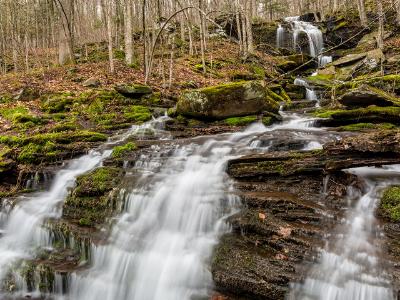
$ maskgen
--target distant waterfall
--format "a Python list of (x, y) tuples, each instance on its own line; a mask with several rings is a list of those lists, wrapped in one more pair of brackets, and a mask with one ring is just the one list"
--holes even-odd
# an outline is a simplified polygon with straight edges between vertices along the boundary
[[(297, 17), (289, 17), (285, 18), (285, 22), (290, 24), (292, 37), (291, 36), (292, 43), (292, 47), (296, 52), (299, 48), (299, 38), (302, 33), (306, 34), (308, 39), (309, 49), (309, 54), (313, 57), (318, 58), (318, 63), (320, 67), (322, 67), (332, 62), (332, 57), (322, 55), (324, 47), (323, 35), (320, 29), (316, 26), (308, 22), (300, 21), (300, 17), (296, 16)], [(277, 31), (277, 39), (276, 43), (278, 48), (284, 47), (285, 43), (285, 37), (287, 30), (281, 25), (279, 25)]]

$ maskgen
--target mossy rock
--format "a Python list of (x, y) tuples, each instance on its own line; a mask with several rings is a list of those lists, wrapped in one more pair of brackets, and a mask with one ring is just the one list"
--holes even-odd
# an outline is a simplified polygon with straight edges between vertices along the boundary
[(257, 116), (247, 116), (243, 117), (234, 117), (223, 120), (225, 121), (223, 122), (230, 126), (246, 126), (257, 121)]
[(44, 99), (42, 103), (42, 109), (44, 112), (51, 113), (57, 113), (70, 111), (74, 102), (75, 102), (75, 98), (72, 93), (65, 93), (61, 94), (51, 95)]
[(354, 123), (356, 124), (352, 124), (339, 127), (339, 130), (354, 132), (370, 130), (389, 130), (397, 128), (394, 124), (388, 123), (375, 124), (371, 123)]
[(371, 123), (375, 124), (380, 123), (391, 123), (396, 125), (400, 124), (400, 107), (384, 107), (370, 106), (366, 108), (360, 108), (349, 110), (334, 110), (318, 111), (315, 115), (321, 118), (329, 118), (327, 119), (318, 120), (317, 124), (324, 126), (340, 126), (358, 123)]
[(81, 176), (77, 178), (77, 186), (73, 192), (74, 196), (80, 197), (85, 196), (96, 196), (103, 195), (114, 188), (117, 181), (121, 174), (121, 170), (117, 168), (107, 167), (101, 167), (87, 174)]
[(126, 97), (131, 98), (138, 99), (145, 95), (152, 94), (153, 92), (151, 88), (149, 86), (137, 84), (130, 84), (132, 85), (124, 84), (126, 85), (121, 85), (115, 86), (115, 90), (122, 95)]
[(184, 92), (179, 99), (177, 106), (177, 113), (189, 117), (204, 119), (224, 119), (232, 117), (238, 117), (258, 114), (264, 111), (277, 112), (279, 109), (279, 104), (268, 95), (268, 90), (259, 81), (246, 81), (242, 82), (236, 82), (189, 91)]
[(339, 103), (349, 107), (367, 107), (371, 105), (384, 106), (400, 106), (400, 100), (392, 95), (384, 91), (377, 88), (366, 85), (362, 85), (358, 87), (347, 92), (339, 98)]
[(148, 108), (144, 106), (134, 105), (135, 106), (130, 106), (125, 109), (124, 114), (125, 119), (131, 122), (138, 123), (142, 123), (151, 120), (152, 116), (151, 112)]
[(17, 161), (24, 164), (38, 164), (42, 162), (48, 162), (57, 160), (60, 153), (57, 146), (54, 142), (48, 141), (43, 144), (30, 143), (22, 147), (20, 153), (18, 154)]
[(400, 222), (400, 186), (395, 186), (388, 188), (385, 190), (381, 199), (380, 206), (379, 204), (380, 211), (385, 217), (389, 218), (392, 222), (396, 222), (396, 223)]
[(11, 170), (15, 164), (12, 158), (11, 159), (12, 150), (8, 146), (2, 145), (0, 143), (0, 173)]
[(121, 158), (130, 152), (131, 152), (137, 149), (137, 145), (132, 142), (130, 142), (123, 145), (114, 147), (113, 150), (111, 157), (115, 159), (119, 159)]

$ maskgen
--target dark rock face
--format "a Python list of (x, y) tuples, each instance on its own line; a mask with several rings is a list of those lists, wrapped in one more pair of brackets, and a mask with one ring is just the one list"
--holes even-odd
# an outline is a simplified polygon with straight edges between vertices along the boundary
[(212, 267), (212, 274), (218, 290), (233, 299), (284, 299), (289, 289), (289, 283), (294, 281), (301, 280), (305, 273), (303, 264), (312, 261), (312, 257), (318, 246), (322, 246), (322, 238), (324, 233), (329, 230), (333, 219), (324, 217), (324, 213), (339, 216), (342, 212), (336, 209), (340, 204), (341, 196), (345, 194), (345, 187), (341, 184), (351, 184), (353, 177), (342, 174), (333, 175), (328, 185), (326, 200), (327, 206), (321, 206), (323, 174), (315, 176), (289, 176), (285, 178), (271, 176), (267, 179), (240, 180), (236, 188), (240, 190), (245, 207), (241, 212), (233, 216), (229, 220), (233, 228), (233, 233), (225, 235), (215, 250)]
[(257, 81), (250, 81), (248, 82), (237, 82), (196, 90), (186, 92), (182, 94), (177, 104), (177, 113), (185, 116), (203, 119), (222, 119), (232, 117), (251, 115), (260, 113), (266, 111), (274, 113), (278, 112), (279, 107), (278, 103), (269, 96), (267, 88)]
[(315, 22), (317, 21), (316, 16), (319, 20), (321, 17), (321, 16), (319, 12), (315, 14), (313, 13), (309, 13), (301, 15), (299, 18), (300, 21), (309, 22)]
[[(314, 260), (317, 248), (323, 246), (323, 236), (331, 230), (345, 213), (345, 196), (349, 185), (360, 189), (362, 185), (355, 176), (341, 171), (346, 168), (397, 163), (400, 158), (400, 150), (398, 146), (398, 133), (391, 132), (386, 134), (378, 133), (347, 137), (338, 142), (328, 143), (324, 150), (307, 152), (272, 152), (264, 154), (252, 155), (232, 160), (228, 164), (227, 173), (237, 181), (236, 187), (240, 192), (244, 207), (239, 213), (229, 218), (228, 222), (232, 225), (233, 232), (224, 236), (215, 250), (212, 265), (212, 273), (218, 291), (231, 299), (284, 299), (289, 289), (289, 283), (302, 281), (309, 267)], [(393, 224), (385, 229), (389, 238), (389, 250), (394, 262), (400, 253), (398, 239), (400, 232)], [(398, 271), (394, 270), (394, 276), (399, 280)]]

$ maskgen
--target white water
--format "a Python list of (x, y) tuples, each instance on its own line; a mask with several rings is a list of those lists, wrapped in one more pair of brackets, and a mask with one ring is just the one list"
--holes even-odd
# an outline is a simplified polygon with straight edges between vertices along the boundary
[(16, 261), (29, 258), (33, 255), (37, 246), (50, 246), (48, 233), (41, 226), (44, 220), (51, 218), (57, 218), (61, 216), (61, 210), (58, 204), (66, 197), (69, 188), (73, 186), (76, 177), (94, 168), (100, 164), (102, 160), (110, 154), (110, 151), (98, 152), (92, 150), (89, 154), (82, 157), (71, 162), (68, 167), (58, 173), (51, 188), (48, 192), (39, 193), (34, 195), (23, 198), (7, 215), (3, 215), (2, 226), (3, 235), (0, 239), (0, 281), (3, 281), (9, 270)]
[[(62, 214), (62, 206), (60, 205), (65, 199), (70, 188), (74, 186), (77, 177), (101, 165), (102, 161), (110, 155), (112, 151), (104, 149), (106, 146), (110, 147), (116, 143), (120, 142), (143, 127), (155, 126), (153, 124), (158, 124), (159, 120), (154, 120), (141, 127), (136, 125), (128, 132), (109, 141), (97, 150), (92, 150), (86, 155), (71, 161), (62, 169), (57, 173), (49, 190), (45, 192), (40, 192), (25, 196), (19, 198), (17, 202), (14, 206), (8, 200), (3, 200), (0, 215), (0, 282), (2, 282), (9, 273), (15, 263), (24, 259), (29, 259), (33, 258), (39, 248), (51, 248), (51, 244), (49, 232), (43, 226), (44, 222), (51, 218), (60, 218)], [(27, 293), (26, 287), (23, 285), (19, 287), (22, 294)], [(24, 280), (17, 280), (17, 282), (23, 283)]]
[(161, 149), (156, 150), (153, 157), (143, 157), (135, 168), (142, 168), (140, 179), (132, 184), (132, 188), (127, 200), (127, 209), (113, 228), (108, 244), (95, 248), (92, 255), (93, 265), (89, 270), (71, 275), (70, 292), (66, 299), (103, 299), (107, 300), (116, 299), (122, 300), (127, 299), (161, 299), (166, 300), (207, 298), (212, 287), (212, 279), (208, 266), (213, 246), (218, 242), (218, 237), (229, 229), (223, 220), (238, 208), (239, 200), (233, 193), (231, 183), (225, 172), (225, 164), (231, 158), (253, 151), (257, 144), (257, 137), (265, 132), (273, 132), (279, 130), (307, 130), (314, 120), (298, 116), (284, 115), (287, 122), (267, 128), (258, 123), (251, 126), (243, 132), (219, 135), (208, 139), (198, 138), (188, 145), (177, 147), (171, 157), (166, 162), (160, 162)]
[[(298, 39), (300, 34), (304, 33), (307, 35), (309, 47), (309, 54), (313, 57), (317, 58), (319, 67), (323, 67), (332, 62), (332, 56), (323, 55), (324, 49), (324, 44), (323, 35), (320, 29), (316, 26), (308, 22), (300, 21), (298, 16), (296, 17), (289, 17), (285, 18), (286, 22), (290, 23), (291, 27), (293, 48), (296, 52), (298, 49)], [(279, 25), (277, 31), (277, 39), (276, 43), (278, 48), (283, 48), (285, 44), (285, 36), (287, 31), (285, 29), (282, 25)]]
[(305, 33), (308, 38), (310, 55), (313, 57), (317, 57), (321, 52), (324, 46), (323, 35), (321, 31), (318, 27), (308, 22), (299, 21), (299, 17), (289, 17), (284, 20), (290, 23), (292, 27), (293, 35), (293, 43), (294, 49), (297, 49), (298, 43), (298, 37), (301, 33)]
[(276, 43), (276, 47), (279, 48), (283, 48), (285, 44), (285, 30), (279, 23), (277, 31)]
[(335, 238), (328, 239), (326, 247), (320, 251), (319, 263), (312, 267), (304, 283), (293, 285), (289, 300), (391, 300), (395, 299), (388, 275), (382, 269), (379, 257), (379, 238), (382, 234), (374, 216), (374, 211), (382, 189), (387, 186), (400, 183), (400, 166), (392, 166), (379, 169), (366, 167), (347, 170), (365, 181), (366, 188), (365, 193), (348, 189), (348, 203), (356, 202), (355, 206), (351, 208), (342, 222), (338, 227)]

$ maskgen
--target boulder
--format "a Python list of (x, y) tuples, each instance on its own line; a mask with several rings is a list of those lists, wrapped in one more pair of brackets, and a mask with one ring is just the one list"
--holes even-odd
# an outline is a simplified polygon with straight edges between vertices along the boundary
[(81, 84), (85, 87), (99, 87), (101, 84), (99, 80), (96, 78), (92, 77), (88, 79)]
[(121, 85), (115, 86), (115, 90), (119, 93), (126, 97), (136, 99), (138, 99), (145, 95), (152, 94), (152, 90), (149, 86), (137, 84), (127, 85), (129, 84), (123, 84), (125, 85)]
[(339, 102), (344, 105), (350, 107), (367, 107), (371, 105), (382, 106), (400, 106), (400, 100), (393, 96), (379, 89), (371, 87), (367, 85), (362, 85), (359, 87), (351, 90), (346, 93), (339, 98)]
[(337, 67), (343, 67), (341, 66), (351, 65), (363, 59), (367, 56), (367, 53), (360, 53), (358, 54), (349, 54), (333, 62), (332, 64)]
[(40, 93), (38, 89), (34, 87), (31, 87), (27, 86), (25, 87), (24, 87), (18, 91), (16, 93), (13, 98), (18, 101), (29, 101), (34, 100), (40, 97)]
[(189, 117), (209, 119), (223, 119), (233, 117), (258, 114), (264, 111), (277, 113), (279, 109), (279, 104), (268, 95), (272, 92), (258, 81), (246, 81), (244, 82), (236, 82), (189, 91), (184, 92), (181, 96), (177, 104), (177, 113)]

